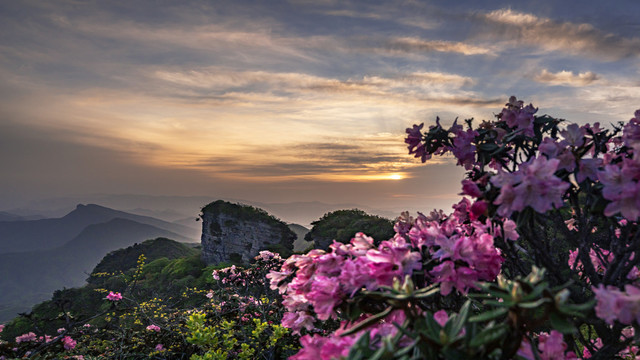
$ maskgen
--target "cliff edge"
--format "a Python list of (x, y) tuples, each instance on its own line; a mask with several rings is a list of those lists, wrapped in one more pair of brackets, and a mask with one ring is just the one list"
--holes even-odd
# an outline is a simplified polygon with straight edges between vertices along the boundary
[(250, 206), (230, 203), (222, 200), (218, 200), (209, 204), (202, 209), (201, 217), (202, 221), (202, 260), (208, 264), (217, 264), (223, 262), (248, 264), (261, 250), (268, 250), (279, 253), (283, 257), (289, 256), (293, 249), (293, 244), (297, 236), (285, 223), (268, 214), (266, 211)]

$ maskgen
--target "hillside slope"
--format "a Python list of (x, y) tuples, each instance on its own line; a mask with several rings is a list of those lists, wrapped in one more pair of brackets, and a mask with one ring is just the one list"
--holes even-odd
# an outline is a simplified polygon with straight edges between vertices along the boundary
[(178, 234), (146, 224), (142, 224), (131, 220), (117, 218), (104, 223), (89, 225), (70, 241), (63, 245), (54, 249), (15, 253), (0, 254), (0, 290), (0, 309), (0, 322), (9, 318), (14, 317), (17, 312), (27, 310), (37, 302), (49, 298), (54, 290), (82, 285), (95, 266), (105, 255), (111, 251), (135, 244), (151, 238), (162, 237), (185, 241), (191, 240)]

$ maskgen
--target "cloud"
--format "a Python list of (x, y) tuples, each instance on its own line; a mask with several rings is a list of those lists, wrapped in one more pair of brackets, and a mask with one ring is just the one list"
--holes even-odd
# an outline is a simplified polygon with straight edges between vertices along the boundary
[(542, 83), (546, 83), (552, 85), (582, 86), (590, 85), (601, 77), (591, 71), (582, 73), (575, 74), (572, 72), (563, 70), (557, 73), (553, 73), (544, 68), (540, 73), (534, 76), (532, 80)]
[(477, 46), (461, 42), (455, 42), (439, 40), (428, 40), (423, 38), (413, 37), (396, 37), (383, 41), (382, 45), (378, 47), (373, 47), (372, 50), (381, 53), (387, 53), (391, 55), (405, 55), (409, 53), (430, 53), (434, 52), (451, 53), (456, 53), (464, 55), (491, 55), (491, 49)]
[(403, 103), (414, 103), (424, 107), (426, 102), (431, 107), (449, 104), (492, 105), (497, 102), (493, 99), (483, 99), (476, 96), (473, 92), (465, 89), (477, 83), (473, 78), (456, 74), (437, 72), (418, 71), (406, 73), (398, 73), (387, 76), (374, 75), (343, 79), (332, 77), (325, 77), (304, 73), (293, 73), (258, 71), (237, 71), (228, 68), (214, 67), (208, 67), (200, 69), (186, 70), (181, 69), (173, 70), (159, 69), (148, 74), (150, 79), (165, 82), (158, 86), (166, 92), (176, 92), (182, 96), (198, 98), (202, 96), (214, 99), (242, 103), (249, 101), (256, 103), (290, 102), (292, 96), (298, 101), (312, 101), (318, 104), (325, 101), (332, 101), (336, 107), (343, 103), (370, 103), (374, 97), (379, 104), (397, 105)]
[[(401, 136), (390, 134), (378, 134), (378, 135), (349, 140), (344, 138), (327, 138), (325, 142), (292, 143), (278, 147), (261, 146), (254, 148), (255, 152), (250, 157), (250, 161), (229, 155), (218, 155), (192, 161), (187, 167), (219, 176), (262, 182), (289, 181), (303, 179), (310, 179), (324, 181), (356, 181), (389, 180), (391, 174), (405, 174), (411, 168), (422, 165), (409, 157)], [(434, 161), (433, 165), (441, 162), (446, 160)]]
[(627, 38), (602, 31), (590, 24), (584, 23), (561, 22), (531, 14), (519, 12), (509, 9), (500, 9), (486, 13), (476, 13), (470, 17), (488, 30), (479, 32), (473, 37), (496, 41), (509, 41), (513, 47), (525, 45), (536, 46), (546, 51), (557, 51), (569, 53), (575, 55), (583, 55), (593, 58), (608, 61), (614, 61), (625, 58), (638, 56), (640, 52), (640, 37)]

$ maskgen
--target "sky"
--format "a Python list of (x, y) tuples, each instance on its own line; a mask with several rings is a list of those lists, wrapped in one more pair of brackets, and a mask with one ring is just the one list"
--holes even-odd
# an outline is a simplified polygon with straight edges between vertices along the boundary
[(463, 173), (449, 156), (423, 164), (408, 155), (403, 139), (405, 129), (415, 123), (434, 124), (437, 115), (445, 126), (457, 118), (492, 119), (512, 94), (539, 107), (539, 112), (581, 123), (600, 121), (605, 124), (628, 120), (640, 105), (640, 3), (633, 1), (379, 1), (280, 0), (258, 1), (26, 1), (0, 1), (0, 210), (42, 198), (90, 194), (202, 195), (277, 203), (297, 201), (350, 202), (383, 209), (428, 210), (448, 207), (457, 200)]

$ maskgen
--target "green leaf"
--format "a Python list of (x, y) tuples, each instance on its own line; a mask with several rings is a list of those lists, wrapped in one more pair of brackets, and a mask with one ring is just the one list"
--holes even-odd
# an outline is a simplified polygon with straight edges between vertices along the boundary
[(585, 311), (589, 310), (596, 304), (596, 300), (595, 299), (591, 299), (591, 300), (585, 303), (581, 304), (564, 304), (562, 307), (570, 309), (572, 311)]
[(486, 300), (482, 302), (486, 305), (489, 305), (499, 307), (509, 307), (514, 305), (515, 303), (512, 301), (508, 301), (510, 300), (499, 302), (501, 301), (493, 300)]
[(575, 326), (567, 319), (554, 312), (550, 313), (549, 317), (552, 327), (562, 333), (567, 334), (574, 333), (576, 330)]
[(413, 296), (413, 298), (418, 298), (420, 299), (429, 297), (439, 292), (441, 290), (437, 287), (435, 288), (425, 292), (424, 291), (416, 292)]
[(536, 301), (519, 303), (516, 305), (522, 308), (528, 308), (526, 309), (536, 308), (544, 304), (544, 303), (551, 302), (551, 300), (547, 298), (542, 298)]
[(461, 308), (459, 313), (451, 320), (444, 327), (449, 327), (449, 331), (447, 332), (448, 338), (452, 339), (456, 337), (463, 327), (467, 319), (470, 305), (470, 301), (468, 299)]
[(373, 315), (357, 324), (347, 331), (341, 334), (341, 336), (345, 336), (353, 334), (381, 320), (385, 317), (390, 314), (394, 307), (389, 307), (381, 312), (377, 314)]
[(469, 346), (473, 347), (477, 347), (482, 345), (499, 339), (506, 335), (508, 331), (508, 327), (504, 323), (496, 326), (492, 326), (484, 329), (470, 340)]
[(534, 287), (534, 289), (521, 300), (525, 301), (529, 301), (537, 297), (544, 292), (544, 291), (548, 286), (548, 282), (542, 282)]
[(505, 307), (495, 309), (476, 315), (469, 318), (469, 322), (479, 322), (491, 320), (501, 316), (507, 313), (509, 309)]

